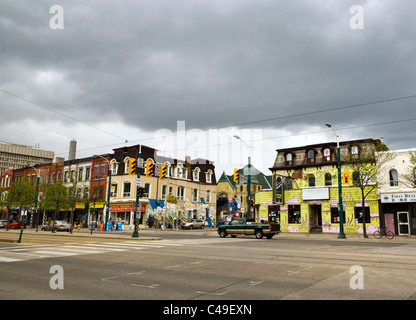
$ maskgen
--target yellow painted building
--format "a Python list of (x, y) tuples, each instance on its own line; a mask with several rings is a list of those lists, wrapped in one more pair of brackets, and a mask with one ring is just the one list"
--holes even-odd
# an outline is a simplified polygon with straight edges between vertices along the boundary
[[(338, 174), (336, 156), (336, 143), (328, 143), (295, 148), (277, 150), (278, 154), (273, 168), (274, 192), (256, 193), (256, 203), (259, 207), (259, 219), (266, 219), (280, 223), (282, 232), (298, 232), (307, 233), (311, 232), (334, 233), (340, 233), (339, 214)], [(353, 179), (354, 173), (352, 167), (342, 164), (341, 169), (342, 175), (348, 176), (342, 187), (342, 195), (344, 211), (344, 230), (346, 234), (363, 233), (363, 227), (366, 226), (366, 234), (372, 234), (379, 226), (379, 205), (376, 188), (370, 192), (365, 200), (363, 213), (361, 189), (357, 187)], [(350, 143), (341, 144), (341, 154), (351, 151)], [(359, 140), (351, 143), (363, 144), (363, 141)]]

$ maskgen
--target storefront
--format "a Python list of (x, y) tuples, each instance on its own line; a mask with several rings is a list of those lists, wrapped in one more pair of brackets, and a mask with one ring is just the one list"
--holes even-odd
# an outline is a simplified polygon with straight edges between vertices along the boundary
[(380, 197), (381, 208), (383, 224), (387, 229), (397, 235), (416, 235), (416, 192), (408, 192), (406, 193), (382, 193)]
[[(301, 190), (291, 190), (285, 191), (285, 203), (280, 206), (279, 218), (282, 232), (298, 232), (307, 233), (311, 232), (336, 233), (340, 233), (339, 217), (338, 188), (305, 188)], [(372, 234), (379, 226), (379, 207), (376, 192), (370, 194), (364, 204), (364, 213), (360, 197), (360, 190), (355, 187), (343, 188), (344, 224), (344, 232), (348, 234), (362, 234), (364, 226), (366, 227), (366, 234)]]

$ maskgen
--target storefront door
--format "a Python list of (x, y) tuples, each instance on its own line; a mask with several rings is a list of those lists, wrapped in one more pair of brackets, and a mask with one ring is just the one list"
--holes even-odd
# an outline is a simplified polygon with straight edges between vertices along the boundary
[(409, 213), (407, 212), (397, 212), (398, 230), (399, 235), (406, 235), (410, 234), (409, 221)]
[(387, 230), (393, 232), (393, 234), (395, 234), (394, 221), (394, 214), (392, 213), (386, 213), (385, 216), (385, 226)]

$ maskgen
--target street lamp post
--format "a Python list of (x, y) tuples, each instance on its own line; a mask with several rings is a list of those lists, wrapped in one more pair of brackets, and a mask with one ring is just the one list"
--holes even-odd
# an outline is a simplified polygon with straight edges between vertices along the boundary
[(337, 141), (337, 156), (338, 178), (338, 182), (339, 204), (339, 219), (340, 229), (338, 237), (340, 239), (344, 239), (346, 238), (343, 225), (344, 223), (344, 213), (342, 197), (342, 191), (341, 170), (341, 163), (340, 154), (339, 137), (332, 125), (328, 123), (325, 123), (327, 127), (332, 129)]
[[(134, 232), (132, 233), (132, 237), (139, 237), (139, 233), (138, 232), (139, 228), (139, 224), (140, 216), (139, 218), (137, 217), (140, 204), (139, 196), (139, 192), (137, 184), (136, 185), (136, 206), (134, 216)], [(137, 173), (137, 179), (140, 179), (141, 169), (141, 163), (138, 162), (141, 160), (138, 160), (137, 163), (136, 167)], [(140, 159), (141, 159), (141, 144), (139, 147), (139, 154), (138, 159)]]
[[(36, 172), (37, 177), (36, 188), (34, 204), (33, 215), (32, 219), (31, 228), (35, 228), (35, 224), (37, 212), (37, 207), (39, 188), (40, 178), (40, 174), (39, 174), (37, 169), (32, 166), (29, 167), (33, 168)], [(36, 232), (38, 231), (37, 224), (36, 225)]]
[(248, 156), (248, 165), (247, 184), (248, 182), (247, 189), (248, 196), (247, 199), (247, 210), (246, 217), (249, 218), (250, 218), (251, 210), (251, 161), (250, 148), (246, 143), (240, 136), (236, 135), (233, 137), (241, 141), (242, 141), (247, 148)]

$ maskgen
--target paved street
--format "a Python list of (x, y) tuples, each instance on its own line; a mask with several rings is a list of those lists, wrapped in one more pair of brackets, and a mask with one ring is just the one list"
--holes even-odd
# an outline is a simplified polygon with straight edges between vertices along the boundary
[[(215, 230), (189, 231), (159, 231), (147, 230), (140, 232), (140, 238), (132, 238), (130, 233), (96, 233), (90, 236), (88, 232), (75, 231), (73, 235), (66, 233), (53, 234), (46, 232), (36, 234), (33, 230), (24, 230), (21, 244), (15, 242), (19, 235), (19, 230), (0, 231), (0, 300), (27, 299), (60, 299), (71, 300), (94, 299), (111, 300), (115, 299), (156, 300), (268, 300), (335, 299), (339, 300), (380, 299), (394, 299), (403, 300), (416, 298), (416, 279), (413, 275), (416, 270), (416, 241), (412, 238), (397, 238), (390, 240), (363, 239), (357, 236), (351, 236), (339, 241), (334, 235), (295, 235), (281, 234), (270, 240), (266, 239), (258, 240), (253, 237), (219, 238)], [(61, 266), (63, 271), (63, 289), (52, 289), (50, 283), (54, 273), (49, 272), (52, 266)], [(358, 274), (354, 266), (361, 267), (363, 288), (352, 288), (351, 283)]]

